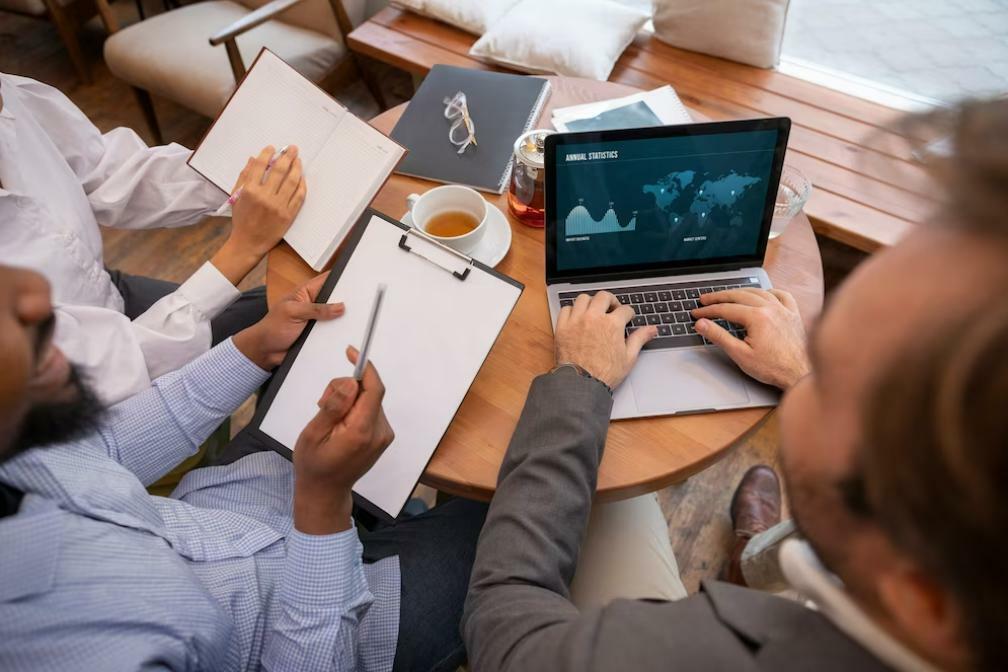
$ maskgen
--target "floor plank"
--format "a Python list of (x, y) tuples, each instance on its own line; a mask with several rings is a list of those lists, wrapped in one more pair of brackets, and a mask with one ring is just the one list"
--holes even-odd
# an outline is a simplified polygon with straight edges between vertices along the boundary
[(659, 493), (659, 500), (667, 520), (670, 539), (675, 552), (684, 584), (691, 594), (698, 588), (701, 580), (718, 576), (727, 560), (727, 552), (733, 540), (729, 511), (729, 504), (736, 485), (748, 468), (757, 464), (767, 464), (775, 468), (779, 468), (779, 436), (777, 414), (773, 413), (755, 431), (743, 439), (719, 461), (701, 473), (680, 484), (668, 487)]

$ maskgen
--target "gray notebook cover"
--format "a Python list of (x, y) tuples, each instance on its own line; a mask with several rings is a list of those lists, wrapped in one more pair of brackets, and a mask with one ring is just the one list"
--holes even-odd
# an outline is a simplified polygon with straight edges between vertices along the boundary
[[(548, 95), (549, 82), (542, 78), (468, 69), (436, 64), (424, 80), (391, 133), (391, 138), (408, 149), (407, 157), (398, 165), (397, 172), (441, 182), (462, 184), (486, 191), (501, 193), (507, 185), (514, 142), (521, 135), (532, 128)], [(468, 148), (461, 156), (448, 137), (451, 121), (444, 116), (444, 98), (452, 96), (459, 91), (465, 92), (478, 146)]]

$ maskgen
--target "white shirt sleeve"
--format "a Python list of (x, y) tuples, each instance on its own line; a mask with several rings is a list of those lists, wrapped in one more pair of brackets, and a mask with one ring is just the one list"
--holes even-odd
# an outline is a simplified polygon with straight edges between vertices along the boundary
[(132, 129), (121, 127), (102, 135), (103, 150), (90, 172), (80, 178), (99, 225), (119, 228), (177, 227), (192, 224), (213, 213), (229, 196), (203, 178), (186, 164), (191, 151), (177, 144), (148, 148)]
[(111, 309), (87, 306), (58, 305), (55, 310), (57, 318), (54, 342), (86, 376), (103, 402), (113, 404), (146, 389), (157, 377), (180, 368), (208, 350), (211, 343), (210, 320), (217, 316), (241, 294), (211, 263), (207, 262), (174, 292), (164, 297), (132, 322), (125, 316)]
[(66, 96), (51, 86), (25, 79), (19, 81), (18, 91), (22, 102), (50, 136), (79, 180), (88, 198), (98, 223), (104, 226), (133, 229), (182, 226), (196, 223), (219, 207), (228, 196), (185, 164), (191, 151), (178, 144), (150, 147), (131, 129), (119, 127), (103, 135)]
[(53, 342), (67, 357), (85, 378), (104, 405), (109, 406), (147, 389), (151, 383), (142, 349), (131, 322), (125, 315), (108, 308), (77, 305), (58, 305), (53, 308), (56, 320)]

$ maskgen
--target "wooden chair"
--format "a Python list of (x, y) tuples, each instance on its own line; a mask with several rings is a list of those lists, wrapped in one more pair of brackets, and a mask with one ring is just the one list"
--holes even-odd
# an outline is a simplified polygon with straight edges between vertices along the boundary
[(345, 36), (364, 18), (366, 2), (355, 0), (350, 13), (342, 0), (239, 0), (205, 0), (161, 14), (118, 31), (105, 42), (105, 59), (113, 74), (131, 85), (156, 142), (163, 142), (150, 94), (162, 96), (211, 118), (217, 115), (244, 74), (247, 65), (263, 47), (268, 47), (308, 78), (328, 90), (360, 76), (383, 110), (386, 106), (377, 83), (345, 46)]
[(109, 35), (117, 31), (117, 23), (105, 0), (0, 0), (0, 12), (8, 12), (42, 20), (47, 20), (53, 23), (66, 49), (81, 82), (87, 84), (91, 83), (92, 78), (79, 44), (78, 33), (80, 26), (97, 14), (101, 17), (102, 22)]

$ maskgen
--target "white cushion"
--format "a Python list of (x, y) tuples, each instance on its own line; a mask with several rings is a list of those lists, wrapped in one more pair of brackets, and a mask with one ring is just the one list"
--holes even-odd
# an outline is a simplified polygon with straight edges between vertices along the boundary
[(470, 55), (527, 72), (549, 73), (606, 80), (619, 57), (649, 17), (640, 11), (609, 0), (522, 0), (483, 35), (471, 48)]
[(776, 67), (779, 60), (789, 0), (655, 0), (654, 23), (656, 37), (676, 47), (708, 54), (764, 68)]
[(481, 35), (500, 19), (510, 9), (520, 0), (393, 0), (395, 4), (420, 14), (443, 21), (473, 34)]
[[(104, 52), (105, 60), (113, 74), (131, 84), (172, 100), (209, 117), (215, 117), (235, 87), (234, 77), (223, 45), (214, 47), (209, 44), (208, 37), (249, 13), (249, 9), (229, 0), (207, 0), (162, 13), (117, 32), (106, 40)], [(247, 68), (265, 45), (308, 78), (317, 82), (344, 56), (345, 50), (340, 42), (319, 33), (272, 20), (237, 37), (236, 41)]]

